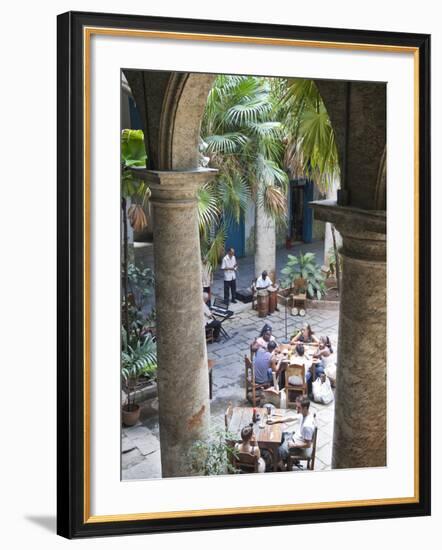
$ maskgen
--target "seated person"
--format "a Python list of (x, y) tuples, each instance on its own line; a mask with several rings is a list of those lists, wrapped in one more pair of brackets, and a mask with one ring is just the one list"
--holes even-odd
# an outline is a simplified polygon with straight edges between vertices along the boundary
[(325, 368), (329, 362), (334, 362), (334, 360), (331, 356), (333, 353), (332, 345), (328, 336), (321, 336), (319, 340), (318, 350), (314, 353), (313, 357), (319, 360), (321, 365), (325, 370)]
[(258, 457), (258, 473), (264, 473), (266, 468), (265, 462), (261, 456), (260, 450), (258, 446), (254, 437), (253, 425), (245, 426), (241, 431), (241, 435), (242, 443), (235, 443), (235, 448), (238, 452), (242, 452), (249, 453)]
[(272, 286), (272, 282), (268, 276), (268, 272), (264, 270), (261, 276), (257, 278), (256, 285), (256, 291), (261, 290), (268, 289), (268, 287)]
[(292, 338), (291, 343), (294, 344), (298, 342), (305, 343), (319, 343), (318, 338), (314, 334), (309, 324), (305, 322), (302, 329), (298, 331), (298, 333)]
[[(321, 336), (318, 351), (313, 355), (320, 360), (320, 366), (330, 381), (332, 386), (334, 386), (336, 382), (336, 364), (331, 343), (328, 336)], [(316, 369), (318, 373), (318, 365)]]
[(253, 361), (255, 373), (255, 383), (260, 384), (266, 384), (272, 382), (272, 373), (277, 371), (276, 361), (275, 356), (276, 342), (269, 341), (267, 347), (267, 351), (263, 348), (259, 348)]
[(204, 328), (212, 328), (215, 342), (218, 342), (221, 328), (221, 322), (215, 319), (210, 309), (207, 304), (209, 297), (208, 293), (203, 293), (203, 308), (204, 324)]
[[(310, 402), (309, 398), (303, 397), (300, 402), (301, 410), (301, 420), (293, 434), (288, 434), (284, 431), (283, 440), (278, 450), (279, 457), (282, 461), (287, 460), (289, 453), (298, 458), (310, 458), (312, 451), (312, 445), (315, 426), (313, 415), (309, 412)], [(271, 419), (266, 422), (269, 424), (282, 423), (293, 420), (293, 417), (284, 417), (277, 420)]]
[[(297, 344), (295, 348), (295, 355), (293, 359), (292, 357), (292, 362), (296, 364), (301, 364), (305, 366), (305, 377), (307, 385), (308, 390), (308, 394), (312, 394), (313, 373), (313, 369), (315, 373), (315, 380), (322, 374), (324, 373), (324, 369), (320, 363), (316, 363), (313, 367), (312, 361), (308, 359), (305, 355), (305, 350), (303, 344)], [(291, 382), (289, 378), (288, 382), (295, 385), (299, 384), (299, 381)]]
[(262, 329), (259, 338), (255, 339), (251, 346), (252, 351), (256, 351), (261, 348), (266, 350), (267, 346), (270, 341), (275, 342), (275, 338), (272, 334), (272, 328), (269, 324), (265, 324)]
[[(307, 380), (307, 372), (311, 365), (311, 361), (305, 356), (305, 350), (302, 344), (298, 343), (295, 347), (293, 354), (290, 360), (291, 364), (298, 365), (304, 365), (305, 369), (306, 377)], [(288, 379), (288, 383), (292, 385), (300, 385), (304, 383), (304, 379), (302, 381), (300, 376), (291, 375)]]

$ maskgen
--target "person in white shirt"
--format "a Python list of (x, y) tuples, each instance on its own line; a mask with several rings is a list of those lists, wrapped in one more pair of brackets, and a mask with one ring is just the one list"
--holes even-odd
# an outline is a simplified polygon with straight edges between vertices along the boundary
[(212, 268), (210, 264), (207, 260), (202, 260), (202, 282), (203, 292), (208, 294), (209, 298), (207, 303), (208, 307), (211, 307), (211, 300), (210, 302), (211, 294), (211, 288), (213, 281), (213, 273)]
[(272, 282), (268, 276), (268, 272), (264, 270), (261, 276), (257, 278), (256, 285), (256, 290), (261, 290), (268, 289), (271, 285), (272, 287)]
[[(310, 399), (303, 397), (300, 404), (302, 417), (300, 422), (293, 434), (283, 434), (284, 440), (278, 450), (279, 457), (283, 461), (287, 459), (290, 453), (297, 458), (311, 458), (313, 438), (315, 429), (315, 423), (314, 416), (309, 412), (310, 404)], [(268, 424), (283, 423), (293, 420), (293, 417), (286, 417), (276, 420), (271, 419), (267, 421)]]
[(232, 303), (236, 303), (236, 274), (238, 267), (235, 255), (234, 256), (235, 252), (233, 248), (230, 248), (227, 253), (222, 260), (221, 269), (224, 273), (224, 302), (228, 307), (229, 303), (229, 289), (230, 289), (232, 300), (231, 298)]
[(208, 293), (203, 293), (203, 306), (204, 328), (213, 328), (213, 335), (215, 342), (218, 342), (221, 328), (221, 322), (215, 319), (210, 309), (207, 304), (209, 297)]

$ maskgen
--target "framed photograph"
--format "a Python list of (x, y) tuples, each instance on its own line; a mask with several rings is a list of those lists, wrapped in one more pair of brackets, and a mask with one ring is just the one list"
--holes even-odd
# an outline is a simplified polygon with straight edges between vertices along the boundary
[(430, 515), (430, 39), (429, 35), (106, 14), (71, 12), (58, 16), (58, 533), (67, 538)]

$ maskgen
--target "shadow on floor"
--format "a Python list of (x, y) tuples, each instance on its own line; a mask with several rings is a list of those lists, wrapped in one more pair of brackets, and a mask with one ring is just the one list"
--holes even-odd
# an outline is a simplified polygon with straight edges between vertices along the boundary
[(57, 524), (55, 516), (25, 516), (24, 519), (41, 527), (47, 531), (54, 533), (56, 533), (56, 528)]

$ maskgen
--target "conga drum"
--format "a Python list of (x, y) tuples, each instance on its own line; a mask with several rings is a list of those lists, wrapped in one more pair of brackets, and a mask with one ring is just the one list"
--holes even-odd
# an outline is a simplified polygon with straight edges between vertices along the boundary
[(257, 291), (257, 302), (258, 316), (261, 317), (265, 317), (268, 315), (269, 311), (269, 294), (267, 290), (263, 289)]
[(277, 308), (277, 288), (273, 286), (269, 286), (271, 287), (268, 287), (269, 297), (269, 311), (268, 309), (269, 314), (272, 314)]

